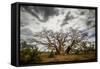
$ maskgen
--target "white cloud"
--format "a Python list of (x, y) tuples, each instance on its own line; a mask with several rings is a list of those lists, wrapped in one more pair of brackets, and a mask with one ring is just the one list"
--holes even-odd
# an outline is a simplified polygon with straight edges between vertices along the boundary
[[(27, 24), (24, 26), (20, 28), (22, 29), (26, 29), (27, 28), (32, 31), (32, 33), (40, 31), (44, 28), (50, 29), (54, 31), (60, 31), (60, 29), (63, 29), (65, 33), (67, 28), (68, 29), (71, 27), (75, 29), (82, 30), (86, 29), (89, 27), (86, 25), (87, 17), (87, 9), (83, 11), (86, 11), (86, 15), (79, 15), (80, 13), (79, 9), (67, 8), (56, 8), (58, 11), (59, 15), (49, 16), (49, 18), (46, 22), (42, 22), (38, 20), (35, 16), (32, 15), (28, 12), (26, 11), (22, 12), (21, 10), (21, 17), (20, 15), (21, 19), (21, 23)], [(68, 21), (67, 22), (69, 23), (67, 24), (62, 27), (61, 26), (61, 25), (63, 22), (66, 16), (69, 11), (71, 12), (70, 15), (71, 16), (75, 17), (76, 18)], [(41, 16), (45, 14), (42, 13), (40, 14), (38, 14), (41, 20), (42, 19), (44, 18)], [(27, 36), (26, 36), (22, 34), (21, 35), (21, 36), (23, 39), (22, 35), (25, 37), (23, 38), (27, 38)], [(89, 34), (91, 34), (91, 32), (95, 33), (92, 31), (88, 31)]]

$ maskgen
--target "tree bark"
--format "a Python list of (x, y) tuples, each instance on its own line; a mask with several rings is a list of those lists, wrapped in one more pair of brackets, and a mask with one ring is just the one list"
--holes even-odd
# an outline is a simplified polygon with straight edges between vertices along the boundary
[(74, 39), (69, 47), (68, 45), (68, 47), (65, 51), (65, 53), (69, 54), (70, 51), (75, 42), (75, 41)]

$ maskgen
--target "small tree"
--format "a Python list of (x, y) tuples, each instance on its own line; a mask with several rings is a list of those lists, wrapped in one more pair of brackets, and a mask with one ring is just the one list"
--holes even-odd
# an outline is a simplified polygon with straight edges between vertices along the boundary
[(49, 53), (48, 57), (51, 58), (55, 56), (55, 54), (53, 50)]

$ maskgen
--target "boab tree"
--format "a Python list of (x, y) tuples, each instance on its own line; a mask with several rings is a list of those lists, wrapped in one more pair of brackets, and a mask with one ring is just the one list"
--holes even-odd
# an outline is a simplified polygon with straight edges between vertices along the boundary
[(44, 30), (40, 32), (34, 34), (33, 42), (40, 44), (42, 44), (42, 45), (51, 49), (55, 49), (56, 53), (60, 55), (63, 54), (63, 55), (68, 54), (69, 54), (70, 51), (73, 46), (77, 44), (81, 41), (81, 37), (79, 32), (78, 31), (71, 28), (70, 31), (71, 32), (61, 32), (63, 31), (58, 32), (54, 32), (51, 30)]

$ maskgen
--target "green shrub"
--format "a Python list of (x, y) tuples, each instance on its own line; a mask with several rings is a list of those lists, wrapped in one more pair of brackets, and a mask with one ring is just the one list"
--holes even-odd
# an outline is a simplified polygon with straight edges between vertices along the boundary
[(53, 50), (49, 53), (48, 57), (51, 58), (53, 58), (55, 56), (55, 52), (54, 54)]
[(29, 48), (25, 47), (27, 48), (22, 48), (20, 52), (20, 63), (23, 64), (36, 63), (37, 63), (41, 62), (40, 53), (38, 49), (38, 48), (33, 49)]

